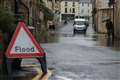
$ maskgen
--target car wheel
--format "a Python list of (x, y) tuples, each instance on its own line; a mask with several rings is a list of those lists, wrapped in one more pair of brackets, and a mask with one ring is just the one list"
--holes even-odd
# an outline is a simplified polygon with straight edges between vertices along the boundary
[(83, 30), (83, 33), (86, 34), (86, 30)]
[(74, 32), (75, 35), (76, 32), (75, 28), (73, 32)]

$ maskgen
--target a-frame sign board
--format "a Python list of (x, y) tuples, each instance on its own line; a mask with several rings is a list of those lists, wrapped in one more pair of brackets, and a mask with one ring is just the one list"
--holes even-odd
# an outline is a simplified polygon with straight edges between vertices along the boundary
[(6, 56), (9, 58), (22, 58), (37, 57), (42, 57), (44, 55), (44, 51), (43, 50), (40, 46), (35, 39), (32, 34), (26, 26), (24, 22), (24, 21), (21, 20), (18, 24), (15, 32), (14, 33), (14, 34), (10, 43), (6, 52)]

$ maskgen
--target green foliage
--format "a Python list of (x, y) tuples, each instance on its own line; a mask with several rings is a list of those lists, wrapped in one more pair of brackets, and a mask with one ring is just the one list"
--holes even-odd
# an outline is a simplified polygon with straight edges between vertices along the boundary
[(38, 0), (38, 3), (44, 3), (43, 0)]
[(13, 12), (8, 11), (10, 10), (0, 8), (0, 30), (4, 31), (4, 32), (13, 30), (15, 27), (14, 28), (14, 23), (15, 19), (13, 14), (11, 13)]
[(45, 20), (53, 20), (54, 16), (53, 12), (49, 9), (45, 7), (44, 8), (43, 13), (44, 11), (44, 16)]
[(45, 20), (53, 20), (54, 16), (54, 14), (50, 9), (45, 6), (44, 1), (43, 3), (39, 1), (38, 4), (38, 5), (42, 11), (43, 11)]
[(94, 15), (97, 13), (97, 9), (95, 7), (92, 12), (93, 16)]
[(41, 28), (43, 29), (38, 33), (36, 33), (36, 38), (37, 42), (46, 42), (48, 34), (47, 33), (46, 29), (45, 28)]

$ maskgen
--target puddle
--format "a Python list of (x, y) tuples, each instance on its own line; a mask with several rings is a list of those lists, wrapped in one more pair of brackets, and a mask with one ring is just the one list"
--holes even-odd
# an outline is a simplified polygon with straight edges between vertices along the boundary
[(58, 42), (58, 38), (59, 39), (58, 35), (55, 31), (51, 31), (47, 34), (46, 39), (43, 40), (42, 43), (54, 43)]
[(95, 41), (98, 43), (95, 45), (100, 46), (108, 47), (116, 51), (120, 51), (120, 40), (114, 39), (113, 39), (110, 37), (108, 37), (104, 34), (100, 34), (96, 35), (93, 35), (92, 37), (94, 42)]

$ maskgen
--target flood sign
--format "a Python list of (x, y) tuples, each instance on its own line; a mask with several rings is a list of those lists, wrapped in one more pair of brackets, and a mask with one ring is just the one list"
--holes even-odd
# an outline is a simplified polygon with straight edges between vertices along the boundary
[(43, 50), (36, 41), (35, 39), (29, 30), (26, 26), (24, 22), (25, 21), (21, 21), (18, 23), (18, 27), (17, 25), (16, 31), (15, 31), (9, 46), (7, 50), (6, 55), (8, 58), (18, 58), (33, 57), (38, 57), (43, 56), (44, 52)]

